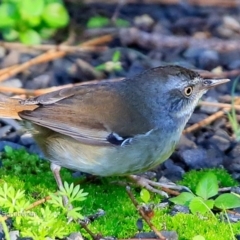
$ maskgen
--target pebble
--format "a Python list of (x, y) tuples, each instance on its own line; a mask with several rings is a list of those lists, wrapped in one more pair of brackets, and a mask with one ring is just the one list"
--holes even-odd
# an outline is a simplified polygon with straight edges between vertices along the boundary
[(231, 157), (236, 158), (240, 156), (240, 142), (236, 143), (236, 144), (232, 150), (230, 151), (228, 155)]
[(81, 234), (80, 232), (75, 232), (77, 233), (72, 233), (65, 239), (70, 240), (84, 240), (84, 239)]
[(13, 142), (7, 141), (0, 141), (0, 151), (4, 151), (5, 146), (9, 146), (13, 148), (14, 149), (16, 149), (25, 148), (21, 145)]
[(170, 159), (168, 159), (168, 160), (164, 162), (164, 166), (167, 168), (164, 170), (163, 169), (163, 173), (166, 178), (174, 182), (181, 180), (185, 172), (183, 168), (173, 163), (174, 162)]
[(190, 211), (188, 207), (186, 206), (176, 204), (172, 207), (170, 215), (171, 214), (173, 216), (177, 214), (178, 213), (183, 213), (187, 214), (191, 212)]
[(5, 137), (7, 134), (12, 128), (10, 125), (7, 125), (0, 128), (0, 138)]
[[(154, 238), (152, 239), (158, 238), (154, 232), (141, 232), (143, 233), (139, 233), (134, 236), (134, 238), (143, 239), (149, 239)], [(178, 234), (174, 231), (160, 231), (161, 234), (168, 240), (178, 240)]]
[[(206, 106), (202, 105), (200, 108), (201, 111), (205, 113), (210, 114), (214, 113), (219, 110), (219, 107), (210, 106)], [(208, 102), (218, 103), (218, 101), (216, 100), (217, 99), (210, 96), (209, 96), (204, 99), (204, 100)]]
[(19, 231), (17, 230), (13, 231), (11, 231), (9, 232), (10, 240), (18, 240), (19, 238)]
[(27, 146), (35, 143), (35, 142), (31, 134), (30, 133), (26, 133), (22, 135), (21, 135), (20, 139), (20, 143), (25, 146)]
[(22, 125), (20, 124), (19, 123), (19, 122), (13, 119), (4, 118), (0, 120), (2, 121), (0, 122), (2, 122), (13, 127), (14, 129), (18, 131), (18, 130), (22, 129)]
[(210, 71), (211, 70), (219, 65), (220, 63), (219, 55), (217, 51), (211, 50), (205, 50), (200, 53), (198, 60), (198, 65), (200, 69), (205, 69)]
[(216, 146), (217, 146), (218, 149), (223, 152), (229, 149), (229, 148), (231, 144), (231, 140), (229, 136), (226, 131), (222, 130), (223, 129), (218, 129), (216, 132), (208, 141)]

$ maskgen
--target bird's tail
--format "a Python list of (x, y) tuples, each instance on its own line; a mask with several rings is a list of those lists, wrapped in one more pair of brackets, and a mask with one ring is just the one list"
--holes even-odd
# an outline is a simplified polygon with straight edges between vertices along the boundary
[(6, 118), (21, 119), (18, 114), (20, 112), (26, 110), (34, 110), (36, 107), (36, 105), (25, 105), (21, 104), (19, 99), (13, 98), (4, 97), (0, 97), (0, 118)]

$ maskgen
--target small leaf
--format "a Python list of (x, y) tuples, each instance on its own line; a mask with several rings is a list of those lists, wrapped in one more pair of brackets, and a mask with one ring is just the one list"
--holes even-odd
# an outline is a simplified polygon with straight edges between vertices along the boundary
[(214, 196), (218, 193), (218, 184), (216, 175), (210, 172), (208, 173), (206, 173), (200, 180), (196, 188), (196, 194), (206, 200), (207, 199)]
[(115, 21), (116, 26), (121, 27), (129, 27), (130, 25), (130, 24), (127, 20), (121, 19), (116, 19), (116, 23)]
[(22, 32), (20, 32), (19, 37), (20, 41), (25, 44), (27, 45), (31, 45), (40, 44), (41, 40), (40, 36), (35, 30), (29, 29), (29, 30)]
[(59, 28), (64, 27), (68, 24), (69, 20), (69, 16), (68, 13), (63, 5), (59, 3), (50, 3), (44, 8), (42, 16), (47, 25), (52, 28)]
[(146, 203), (148, 203), (150, 199), (150, 194), (148, 190), (144, 189), (142, 189), (140, 193), (140, 196), (142, 200)]
[(22, 17), (24, 18), (28, 16), (39, 16), (41, 15), (44, 8), (44, 0), (33, 0), (35, 1), (29, 0), (21, 0), (20, 3), (19, 9)]
[(3, 38), (8, 41), (13, 41), (17, 39), (19, 35), (19, 32), (12, 28), (6, 28), (2, 30)]
[(190, 201), (194, 198), (195, 198), (195, 195), (191, 194), (193, 193), (186, 192), (182, 192), (181, 194), (176, 197), (170, 198), (169, 200), (174, 203), (177, 204), (187, 206), (189, 206)]
[(214, 200), (205, 200), (200, 197), (196, 197), (190, 202), (189, 207), (190, 209), (193, 214), (200, 213), (200, 214), (204, 214), (210, 211), (210, 209), (212, 209), (214, 205)]
[(223, 194), (216, 198), (215, 202), (215, 206), (218, 208), (223, 209), (227, 209), (236, 208), (240, 207), (240, 198), (237, 196), (233, 194), (229, 193), (224, 193), (226, 194)]
[(111, 21), (107, 18), (102, 16), (96, 16), (91, 18), (90, 18), (88, 22), (87, 23), (87, 28), (101, 28), (107, 26), (110, 22)]
[(113, 55), (112, 60), (114, 62), (118, 62), (119, 61), (121, 56), (121, 52), (119, 51), (115, 51)]
[(205, 238), (203, 236), (199, 235), (195, 236), (194, 236), (192, 240), (205, 240)]
[(10, 27), (14, 27), (14, 26), (16, 22), (18, 17), (17, 10), (15, 4), (9, 3), (4, 3), (0, 5), (0, 28)]

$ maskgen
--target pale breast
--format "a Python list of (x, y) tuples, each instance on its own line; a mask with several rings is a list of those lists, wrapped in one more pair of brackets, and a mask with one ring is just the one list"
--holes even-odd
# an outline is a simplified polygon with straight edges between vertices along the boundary
[(154, 130), (149, 135), (140, 135), (134, 138), (130, 145), (122, 146), (118, 146), (104, 147), (85, 145), (71, 138), (62, 138), (61, 134), (56, 134), (50, 137), (47, 141), (51, 141), (51, 144), (48, 144), (47, 155), (50, 161), (56, 164), (67, 168), (101, 176), (126, 175), (145, 171), (152, 168), (166, 160), (172, 153), (180, 137), (180, 133), (170, 134), (165, 133), (165, 135), (161, 136), (162, 133), (158, 130)]

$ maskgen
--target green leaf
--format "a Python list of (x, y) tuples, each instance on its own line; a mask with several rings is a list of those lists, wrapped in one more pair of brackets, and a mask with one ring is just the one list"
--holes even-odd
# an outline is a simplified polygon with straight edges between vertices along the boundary
[(210, 211), (210, 209), (212, 209), (214, 205), (214, 200), (205, 200), (200, 197), (196, 197), (194, 198), (193, 198), (189, 205), (189, 207), (192, 213), (195, 214), (197, 213), (204, 214)]
[(129, 27), (130, 25), (130, 24), (127, 20), (121, 19), (116, 19), (116, 23), (115, 21), (116, 25), (116, 26), (121, 27)]
[(21, 0), (19, 8), (20, 12), (21, 15), (24, 20), (25, 17), (32, 16), (40, 16), (42, 14), (44, 7), (44, 0), (37, 0), (31, 1), (33, 0)]
[(14, 26), (16, 22), (18, 17), (17, 10), (17, 9), (15, 5), (10, 3), (4, 3), (0, 5), (0, 28), (13, 27), (15, 27)]
[(199, 235), (195, 236), (194, 236), (192, 240), (205, 240), (205, 238), (203, 236)]
[(114, 62), (118, 62), (119, 61), (121, 56), (121, 52), (119, 51), (115, 51), (113, 55), (112, 60)]
[(148, 190), (146, 189), (142, 189), (140, 193), (140, 196), (142, 200), (146, 203), (148, 203), (150, 199), (150, 194)]
[(8, 41), (13, 41), (17, 39), (19, 35), (19, 32), (12, 28), (7, 28), (2, 30), (3, 38)]
[(35, 30), (29, 29), (29, 30), (22, 32), (20, 32), (19, 37), (20, 41), (25, 44), (29, 45), (33, 45), (40, 44), (41, 40), (40, 36)]
[(39, 32), (40, 35), (42, 39), (47, 39), (51, 37), (55, 34), (56, 30), (57, 29), (49, 28), (41, 28)]
[(189, 206), (189, 204), (194, 197), (195, 199), (195, 195), (191, 194), (193, 193), (186, 192), (182, 192), (181, 194), (176, 197), (170, 198), (169, 200), (174, 203), (177, 204), (187, 206)]
[(208, 173), (206, 173), (200, 180), (196, 188), (196, 194), (206, 200), (207, 199), (214, 196), (218, 193), (218, 184), (216, 175), (210, 172)]
[(4, 149), (5, 152), (10, 155), (13, 153), (13, 148), (9, 146), (5, 146)]
[(215, 206), (220, 209), (228, 209), (240, 207), (240, 198), (237, 196), (233, 194), (229, 193), (226, 193), (221, 195), (215, 199)]
[(69, 20), (69, 16), (68, 13), (63, 5), (59, 3), (51, 3), (45, 6), (47, 7), (44, 8), (42, 16), (47, 25), (52, 28), (59, 28), (64, 27), (68, 24)]
[(101, 28), (107, 26), (110, 22), (110, 20), (108, 18), (100, 16), (96, 16), (91, 18), (90, 18), (88, 22), (87, 23), (87, 28)]

